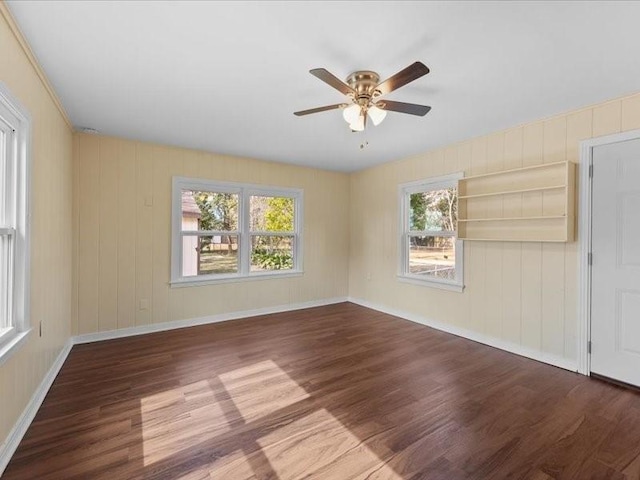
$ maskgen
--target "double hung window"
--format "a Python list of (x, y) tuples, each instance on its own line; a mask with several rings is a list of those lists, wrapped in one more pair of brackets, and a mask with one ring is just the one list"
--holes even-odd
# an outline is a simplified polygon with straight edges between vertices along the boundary
[(297, 189), (275, 188), (242, 184), (216, 182), (176, 177), (173, 186), (173, 219), (172, 284), (178, 284), (204, 282), (208, 283), (260, 276), (298, 273), (302, 271), (301, 249), (302, 191)]
[(457, 225), (457, 181), (463, 175), (456, 174), (400, 185), (400, 211), (401, 218), (400, 261), (399, 276), (404, 279), (424, 283), (425, 285), (461, 291), (463, 283), (462, 241), (458, 240), (456, 235)]
[(29, 330), (29, 302), (28, 298), (29, 280), (28, 181), (29, 153), (28, 148), (30, 124), (28, 114), (11, 95), (4, 86), (0, 83), (0, 362), (26, 337)]

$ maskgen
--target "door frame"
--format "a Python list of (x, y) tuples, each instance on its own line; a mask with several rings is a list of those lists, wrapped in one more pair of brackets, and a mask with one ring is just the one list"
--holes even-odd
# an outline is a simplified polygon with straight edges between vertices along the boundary
[(591, 358), (588, 349), (588, 343), (591, 339), (591, 276), (592, 272), (589, 263), (589, 256), (592, 246), (592, 179), (589, 172), (593, 161), (593, 149), (599, 146), (618, 143), (631, 140), (640, 139), (640, 129), (585, 140), (580, 143), (578, 217), (578, 278), (579, 284), (578, 309), (577, 350), (577, 372), (589, 376), (591, 372)]

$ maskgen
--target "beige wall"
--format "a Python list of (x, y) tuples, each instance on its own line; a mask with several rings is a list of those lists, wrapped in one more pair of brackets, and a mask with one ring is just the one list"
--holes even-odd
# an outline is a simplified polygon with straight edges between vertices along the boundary
[(479, 333), (550, 355), (576, 361), (577, 269), (577, 243), (465, 242), (465, 290), (462, 294), (399, 282), (396, 277), (398, 244), (398, 184), (459, 171), (472, 175), (529, 165), (567, 160), (578, 162), (580, 140), (613, 133), (640, 128), (640, 94), (514, 128), (454, 145), (421, 155), (358, 172), (351, 176), (350, 296), (381, 306)]
[[(71, 129), (10, 26), (5, 7), (0, 1), (0, 79), (26, 106), (33, 117), (31, 318), (34, 329), (26, 343), (0, 367), (0, 441), (5, 439), (70, 335), (351, 295), (355, 298), (453, 325), (569, 360), (575, 360), (577, 244), (467, 242), (465, 246), (465, 290), (462, 294), (397, 282), (398, 229), (397, 184), (458, 171), (474, 174), (564, 159), (578, 161), (578, 140), (640, 127), (640, 94), (465, 142), (422, 155), (348, 175), (103, 137), (71, 133)], [(304, 247), (304, 277), (169, 289), (171, 176), (175, 175), (303, 188), (305, 192)], [(140, 299), (149, 299), (149, 309), (140, 309)], [(37, 335), (41, 321), (43, 336)]]
[[(74, 140), (75, 176), (74, 215), (77, 219), (77, 277), (72, 332), (81, 334), (252, 309), (348, 296), (349, 175), (255, 160), (224, 156), (94, 135), (76, 134)], [(171, 179), (173, 175), (304, 189), (304, 276), (182, 288), (169, 288), (170, 264)], [(150, 309), (141, 311), (139, 302), (148, 298)]]
[[(31, 266), (31, 322), (33, 329), (27, 341), (0, 368), (0, 446), (4, 441), (70, 335), (72, 239), (71, 231), (72, 181), (72, 134), (71, 129), (48, 92), (10, 26), (11, 20), (5, 17), (6, 7), (0, 2), (0, 79), (28, 110), (32, 118)], [(42, 322), (42, 338), (38, 334), (38, 324)]]

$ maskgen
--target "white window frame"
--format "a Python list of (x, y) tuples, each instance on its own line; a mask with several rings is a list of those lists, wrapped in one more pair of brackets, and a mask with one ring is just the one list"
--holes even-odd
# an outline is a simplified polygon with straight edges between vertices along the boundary
[(7, 295), (7, 323), (0, 334), (0, 365), (26, 340), (30, 330), (30, 209), (30, 159), (31, 117), (19, 100), (13, 96), (4, 83), (0, 82), (0, 127), (3, 131), (6, 139), (4, 151), (0, 153), (5, 156), (6, 171), (0, 173), (1, 189), (5, 195), (4, 201), (5, 219), (0, 226), (0, 234), (10, 238), (9, 271), (7, 284), (0, 287), (0, 294)]
[[(170, 283), (172, 287), (180, 287), (286, 277), (299, 276), (303, 274), (303, 190), (299, 189), (229, 182), (223, 182), (184, 177), (172, 177), (172, 238), (171, 261), (171, 278)], [(238, 194), (238, 230), (231, 232), (190, 232), (188, 233), (238, 235), (238, 246), (239, 268), (237, 273), (190, 276), (182, 276), (182, 190), (196, 190)], [(294, 198), (294, 232), (251, 232), (250, 227), (250, 196), (285, 197)], [(251, 235), (286, 236), (293, 236), (293, 269), (251, 272)]]
[[(398, 279), (404, 282), (453, 291), (462, 292), (464, 288), (464, 242), (457, 238), (457, 232), (435, 231), (410, 231), (410, 222), (409, 218), (410, 206), (410, 194), (453, 187), (458, 188), (458, 180), (464, 177), (463, 172), (441, 176), (400, 184), (398, 189), (400, 220)], [(456, 237), (455, 246), (455, 264), (456, 280), (450, 280), (434, 277), (426, 277), (422, 275), (413, 274), (409, 272), (410, 236), (429, 235), (442, 237), (451, 236)]]

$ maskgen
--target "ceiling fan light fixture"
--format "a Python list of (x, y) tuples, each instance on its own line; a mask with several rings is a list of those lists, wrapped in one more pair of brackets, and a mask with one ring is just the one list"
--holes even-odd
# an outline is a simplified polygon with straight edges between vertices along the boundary
[(351, 130), (358, 132), (364, 131), (365, 127), (365, 119), (364, 115), (359, 115), (355, 122), (350, 122), (350, 126)]
[(343, 109), (343, 117), (346, 122), (350, 124), (354, 124), (358, 122), (358, 120), (361, 115), (361, 108), (359, 104), (353, 104)]
[(386, 118), (387, 112), (384, 110), (372, 104), (368, 109), (367, 113), (376, 127)]

